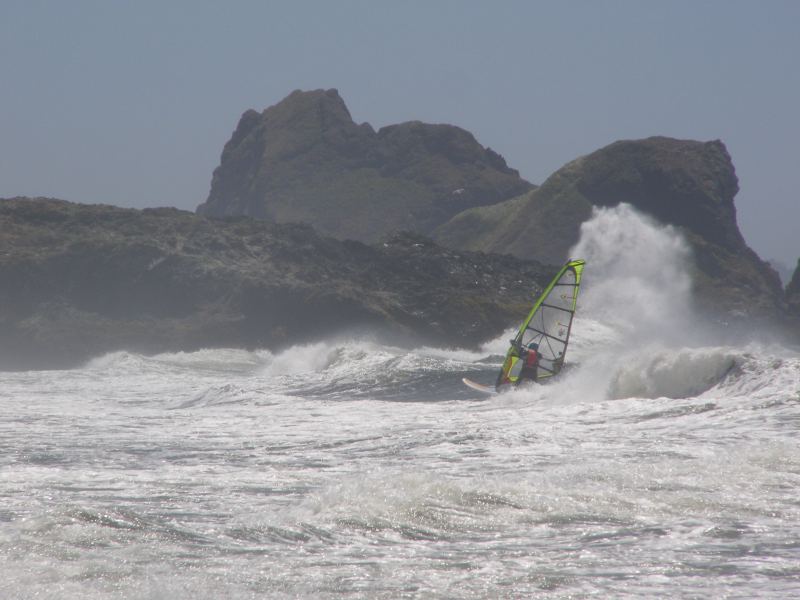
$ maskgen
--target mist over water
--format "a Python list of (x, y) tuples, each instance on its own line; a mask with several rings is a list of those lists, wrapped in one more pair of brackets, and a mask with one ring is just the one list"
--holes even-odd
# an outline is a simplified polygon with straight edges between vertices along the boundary
[(123, 352), (97, 358), (79, 370), (0, 374), (0, 598), (360, 598), (791, 597), (800, 594), (800, 449), (800, 357), (787, 348), (753, 344), (735, 349), (705, 341), (691, 312), (686, 245), (678, 235), (623, 206), (595, 212), (572, 255), (588, 261), (564, 375), (551, 383), (490, 398), (479, 397), (461, 384), (461, 377), (493, 382), (509, 333), (475, 351), (438, 348), (401, 349), (357, 338), (324, 340), (278, 353), (214, 350), (147, 357)]

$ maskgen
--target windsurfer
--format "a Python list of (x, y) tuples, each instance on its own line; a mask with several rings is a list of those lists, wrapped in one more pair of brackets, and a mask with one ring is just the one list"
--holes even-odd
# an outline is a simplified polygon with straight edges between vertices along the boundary
[(532, 342), (525, 348), (520, 348), (520, 359), (524, 362), (515, 385), (519, 386), (524, 381), (529, 381), (536, 382), (538, 378), (538, 364), (539, 360), (538, 347), (538, 343)]
[[(511, 341), (495, 383), (494, 391), (498, 393), (515, 384), (519, 385), (523, 382), (544, 382), (557, 375), (563, 370), (572, 322), (576, 308), (579, 288), (585, 261), (581, 259), (569, 260), (558, 272), (539, 297), (522, 323), (515, 337)], [(479, 389), (478, 384), (465, 380), (468, 386)], [(539, 344), (543, 344), (540, 352)]]

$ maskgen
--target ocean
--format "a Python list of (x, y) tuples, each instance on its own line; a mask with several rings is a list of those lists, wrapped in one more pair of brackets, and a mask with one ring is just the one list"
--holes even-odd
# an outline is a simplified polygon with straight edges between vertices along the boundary
[[(669, 597), (674, 598), (784, 598), (800, 596), (800, 352), (758, 336), (732, 346), (692, 314), (685, 272), (686, 249), (677, 232), (659, 227), (624, 209), (597, 212), (574, 251), (587, 259), (586, 277), (564, 373), (550, 383), (487, 398), (461, 384), (461, 377), (493, 383), (512, 330), (477, 349), (399, 348), (383, 339), (339, 337), (279, 352), (218, 349), (148, 356), (122, 351), (96, 358), (75, 370), (0, 372), (0, 599), (503, 598)], [(651, 251), (663, 261), (657, 273), (647, 270)], [(629, 232), (623, 245), (612, 234), (622, 227)]]

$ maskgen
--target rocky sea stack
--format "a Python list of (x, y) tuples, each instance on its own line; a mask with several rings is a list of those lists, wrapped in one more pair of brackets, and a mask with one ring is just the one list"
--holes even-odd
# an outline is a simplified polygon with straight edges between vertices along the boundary
[(430, 236), (443, 246), (463, 250), (504, 253), (553, 265), (561, 263), (578, 239), (581, 224), (591, 217), (593, 208), (628, 203), (663, 224), (673, 225), (683, 233), (692, 248), (692, 273), (698, 306), (720, 322), (779, 322), (788, 315), (787, 300), (776, 271), (746, 245), (737, 225), (734, 198), (739, 188), (734, 166), (724, 144), (718, 140), (703, 142), (662, 137), (617, 142), (563, 166), (538, 188), (519, 177), (496, 152), (481, 146), (469, 132), (451, 125), (430, 125), (412, 121), (374, 131), (369, 124), (356, 125), (337, 90), (297, 91), (261, 113), (246, 111), (223, 152), (220, 166), (215, 170), (208, 200), (197, 208), (199, 213), (210, 216), (245, 215), (276, 222), (304, 222), (335, 238), (374, 241), (393, 231), (408, 230)]
[(209, 197), (196, 211), (210, 217), (244, 215), (277, 222), (305, 222), (326, 234), (342, 239), (374, 241), (395, 230), (410, 230), (426, 234), (460, 212), (471, 207), (490, 205), (533, 189), (499, 154), (480, 145), (470, 133), (456, 126), (410, 122), (385, 127), (376, 132), (368, 123), (356, 124), (336, 89), (294, 92), (284, 100), (260, 113), (253, 110), (245, 112), (222, 154), (220, 166), (214, 172)]
[(626, 202), (661, 223), (674, 226), (684, 234), (692, 249), (696, 297), (701, 308), (720, 321), (747, 321), (753, 319), (778, 322), (786, 316), (786, 304), (778, 274), (746, 244), (738, 228), (734, 203), (738, 182), (733, 164), (723, 142), (717, 141), (704, 142), (654, 137), (642, 140), (620, 141), (569, 163), (548, 178), (542, 186), (522, 196), (488, 207), (478, 207), (459, 214), (435, 231), (434, 238), (444, 245), (464, 249), (512, 253), (516, 256), (555, 264), (565, 259), (569, 248), (577, 242), (581, 223), (589, 218), (594, 207), (607, 207)]

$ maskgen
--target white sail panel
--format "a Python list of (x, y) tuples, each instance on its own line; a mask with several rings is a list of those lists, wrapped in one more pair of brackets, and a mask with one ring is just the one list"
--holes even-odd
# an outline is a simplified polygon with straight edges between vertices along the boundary
[(585, 261), (581, 260), (571, 260), (565, 264), (541, 295), (520, 328), (507, 353), (506, 358), (497, 381), (497, 387), (516, 382), (521, 369), (520, 350), (532, 343), (538, 344), (539, 364), (537, 371), (538, 379), (546, 378), (557, 374), (562, 368), (567, 348), (580, 285), (580, 280)]

